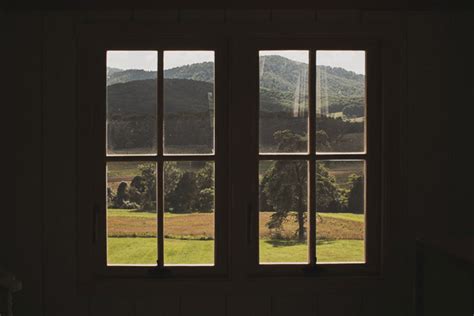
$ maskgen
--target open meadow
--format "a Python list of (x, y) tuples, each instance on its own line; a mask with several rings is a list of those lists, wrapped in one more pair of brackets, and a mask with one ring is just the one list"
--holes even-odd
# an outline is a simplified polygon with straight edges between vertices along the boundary
[[(108, 209), (108, 264), (155, 264), (157, 257), (157, 249), (156, 230), (157, 224), (156, 213), (133, 210)], [(214, 213), (173, 214), (165, 212), (164, 225), (164, 248), (165, 264), (212, 264), (214, 255)], [(364, 262), (364, 215), (347, 213), (319, 213), (317, 217), (317, 250), (318, 262)], [(290, 216), (277, 236), (266, 226), (272, 212), (260, 212), (259, 232), (260, 238), (260, 262), (306, 262), (308, 251), (307, 244), (294, 239), (293, 233), (297, 225)]]

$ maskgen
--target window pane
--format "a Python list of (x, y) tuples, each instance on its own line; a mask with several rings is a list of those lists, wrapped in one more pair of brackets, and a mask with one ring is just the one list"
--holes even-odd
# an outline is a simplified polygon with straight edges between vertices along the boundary
[(108, 162), (107, 167), (107, 264), (156, 264), (157, 258), (157, 224), (156, 201), (156, 164), (149, 162)]
[(365, 115), (366, 93), (365, 62), (365, 51), (317, 51), (316, 62), (317, 66), (316, 71), (316, 149), (319, 153), (339, 152), (365, 152)]
[(260, 263), (308, 263), (307, 233), (307, 202), (308, 198), (307, 183), (307, 161), (299, 161), (279, 160), (281, 161), (260, 161), (259, 168), (259, 243)]
[(214, 264), (214, 236), (215, 186), (214, 163), (203, 161), (169, 161), (164, 163), (164, 253), (164, 260), (166, 265), (179, 264)]
[(319, 263), (365, 262), (365, 244), (364, 240), (365, 232), (365, 161), (327, 161), (316, 162), (316, 209), (317, 213), (316, 220), (316, 254)]
[(214, 150), (214, 105), (215, 101), (214, 76), (214, 51), (164, 51), (164, 154), (212, 154)]
[(259, 107), (260, 114), (259, 127), (259, 147), (260, 153), (307, 153), (308, 105), (308, 63), (309, 55), (308, 51), (259, 51), (259, 76), (260, 80)]
[(157, 110), (157, 83), (156, 79), (157, 67), (157, 51), (107, 51), (107, 155), (145, 154), (156, 154)]

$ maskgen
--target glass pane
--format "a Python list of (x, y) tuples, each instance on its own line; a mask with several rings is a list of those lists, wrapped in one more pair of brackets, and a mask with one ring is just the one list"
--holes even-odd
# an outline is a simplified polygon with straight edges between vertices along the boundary
[(215, 186), (214, 163), (203, 161), (169, 161), (164, 163), (164, 253), (164, 260), (166, 265), (181, 264), (214, 264), (214, 238)]
[(156, 79), (157, 67), (157, 51), (107, 51), (107, 155), (145, 154), (156, 154), (157, 145), (157, 83)]
[(307, 183), (307, 161), (299, 161), (281, 160), (279, 161), (260, 161), (259, 169), (259, 247), (260, 263), (308, 263), (307, 233), (307, 202), (308, 198)]
[(214, 150), (214, 105), (215, 101), (214, 76), (214, 51), (164, 51), (164, 154), (212, 154)]
[(316, 62), (317, 66), (316, 75), (316, 149), (319, 153), (341, 152), (365, 152), (365, 119), (366, 89), (365, 66), (365, 51), (317, 51)]
[(307, 141), (308, 117), (308, 63), (309, 55), (308, 51), (259, 51), (259, 90), (259, 147), (260, 153), (306, 153), (308, 148)]
[(156, 264), (158, 256), (157, 251), (157, 224), (156, 201), (156, 164), (152, 162), (108, 162), (107, 167), (107, 261), (108, 265), (117, 264)]
[(327, 161), (316, 162), (316, 236), (316, 252), (318, 263), (365, 262), (365, 244), (364, 240), (365, 232), (365, 162), (360, 160), (354, 161)]

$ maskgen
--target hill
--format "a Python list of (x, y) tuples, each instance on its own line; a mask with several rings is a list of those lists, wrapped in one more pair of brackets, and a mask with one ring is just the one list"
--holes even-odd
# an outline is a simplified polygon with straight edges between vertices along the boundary
[[(194, 112), (208, 107), (207, 94), (212, 92), (212, 84), (214, 73), (214, 62), (203, 62), (169, 69), (164, 71), (165, 85), (165, 101), (169, 108), (178, 111), (184, 110)], [(291, 60), (280, 56), (274, 55), (270, 56), (262, 56), (260, 60), (260, 76), (261, 110), (272, 112), (287, 111), (292, 105), (297, 88), (298, 78), (307, 74), (307, 64)], [(156, 84), (151, 80), (156, 79), (156, 71), (132, 70), (120, 70), (116, 68), (108, 68), (107, 84), (109, 88), (109, 110), (132, 111), (143, 112), (147, 106), (150, 112), (154, 103), (136, 104), (136, 100), (150, 101), (157, 97), (150, 85)], [(345, 106), (352, 105), (362, 107), (364, 103), (364, 86), (365, 76), (341, 68), (325, 66), (318, 66), (317, 72), (321, 82), (321, 95), (327, 99), (329, 113), (341, 112)], [(134, 99), (135, 109), (128, 109)], [(176, 90), (170, 87), (180, 88), (179, 96)], [(168, 81), (172, 79), (183, 80), (182, 82), (176, 81)], [(193, 106), (198, 108), (191, 108), (189, 103), (195, 103)], [(139, 81), (142, 83), (130, 83)]]
[[(156, 110), (156, 100), (157, 94), (156, 83), (156, 79), (149, 79), (145, 80), (139, 80), (122, 83), (114, 84), (108, 87), (107, 100), (109, 113), (128, 113), (153, 114)], [(165, 110), (167, 113), (178, 112), (204, 112), (209, 110), (209, 94), (213, 94), (213, 85), (207, 82), (183, 79), (165, 79), (164, 84)]]

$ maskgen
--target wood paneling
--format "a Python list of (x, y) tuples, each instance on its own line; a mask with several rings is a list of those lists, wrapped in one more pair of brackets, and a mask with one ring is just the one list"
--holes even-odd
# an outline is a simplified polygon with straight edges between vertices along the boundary
[[(15, 295), (16, 305), (15, 312), (19, 315), (30, 315), (41, 312), (43, 305), (43, 259), (44, 248), (43, 231), (44, 211), (42, 207), (43, 172), (42, 167), (43, 134), (42, 113), (43, 102), (42, 79), (42, 57), (43, 47), (42, 38), (43, 20), (41, 15), (34, 13), (8, 13), (6, 18), (8, 25), (6, 37), (3, 41), (9, 45), (2, 46), (2, 50), (6, 50), (7, 58), (4, 62), (7, 67), (6, 78), (10, 81), (5, 92), (11, 96), (10, 102), (2, 103), (6, 107), (10, 107), (15, 110), (15, 123), (12, 122), (12, 129), (3, 137), (16, 136), (14, 165), (5, 167), (4, 169), (13, 169), (15, 178), (15, 204), (14, 209), (5, 209), (1, 212), (14, 212), (14, 222), (0, 221), (9, 226), (5, 229), (10, 232), (7, 241), (9, 245), (7, 249), (14, 248), (3, 254), (1, 262), (23, 282), (23, 290)], [(12, 119), (2, 115), (3, 121)]]
[(203, 295), (197, 294), (193, 296), (185, 296), (181, 298), (180, 313), (181, 316), (217, 316), (226, 315), (226, 300), (225, 296), (217, 296)]
[(329, 294), (322, 294), (318, 295), (317, 302), (317, 316), (357, 316), (362, 315), (362, 303), (363, 293), (333, 293)]
[[(293, 285), (298, 283), (283, 280), (279, 289), (277, 281), (250, 280), (246, 274), (231, 270), (235, 279), (227, 280), (221, 288), (220, 282), (186, 281), (186, 294), (179, 293), (179, 283), (170, 284), (171, 295), (160, 282), (159, 290), (151, 284), (143, 297), (95, 294), (92, 287), (89, 292), (77, 293), (76, 254), (76, 196), (75, 192), (76, 139), (76, 44), (75, 35), (76, 21), (118, 23), (134, 21), (151, 23), (190, 23), (201, 22), (223, 24), (237, 33), (242, 24), (283, 25), (288, 21), (311, 20), (312, 11), (274, 11), (270, 22), (270, 10), (253, 11), (123, 11), (88, 11), (73, 15), (62, 12), (30, 13), (11, 12), (1, 15), (7, 25), (7, 76), (11, 79), (10, 102), (15, 109), (16, 159), (14, 166), (16, 181), (15, 212), (2, 221), (2, 235), (14, 241), (7, 245), (7, 258), (0, 261), (23, 281), (24, 289), (15, 296), (15, 315), (115, 315), (218, 316), (259, 315), (267, 316), (300, 315), (410, 315), (412, 270), (413, 260), (411, 243), (416, 232), (441, 231), (469, 230), (469, 214), (460, 207), (454, 219), (445, 211), (449, 199), (441, 194), (450, 186), (444, 183), (448, 174), (439, 173), (445, 167), (449, 155), (439, 148), (444, 144), (451, 149), (470, 142), (461, 127), (445, 134), (448, 121), (463, 116), (472, 100), (467, 97), (472, 88), (472, 47), (462, 34), (472, 26), (472, 16), (460, 13), (449, 15), (427, 12), (413, 12), (405, 15), (397, 12), (318, 11), (315, 25), (364, 25), (368, 31), (386, 25), (406, 41), (389, 43), (382, 49), (395, 59), (384, 61), (384, 71), (402, 68), (400, 76), (384, 82), (388, 102), (395, 112), (401, 111), (400, 117), (390, 123), (401, 131), (385, 141), (389, 143), (403, 137), (391, 150), (411, 153), (400, 161), (404, 190), (398, 198), (392, 191), (392, 212), (385, 215), (384, 243), (387, 279), (379, 283), (364, 281), (340, 293), (337, 285), (331, 286), (331, 292), (324, 291), (316, 278), (314, 293), (308, 292), (308, 280), (304, 280), (304, 289)], [(243, 253), (246, 244), (240, 240), (232, 240), (233, 248)], [(230, 226), (235, 230), (246, 222), (242, 214), (234, 218), (239, 224)], [(244, 257), (231, 259), (234, 265), (245, 265)], [(393, 91), (392, 86), (405, 85), (401, 90)], [(195, 296), (189, 287), (194, 285), (197, 290)], [(242, 231), (234, 236), (246, 237)]]

